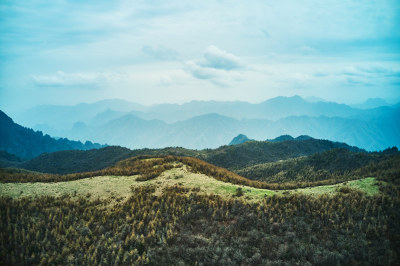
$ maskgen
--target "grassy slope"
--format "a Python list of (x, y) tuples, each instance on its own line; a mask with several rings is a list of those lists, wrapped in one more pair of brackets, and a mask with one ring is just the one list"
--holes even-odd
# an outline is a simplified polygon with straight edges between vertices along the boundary
[(238, 187), (242, 187), (244, 192), (244, 198), (248, 200), (258, 200), (268, 195), (287, 193), (301, 193), (317, 195), (324, 193), (335, 193), (340, 187), (347, 186), (365, 192), (370, 195), (374, 195), (378, 193), (377, 181), (373, 178), (369, 178), (345, 182), (340, 184), (293, 190), (285, 190), (277, 191), (265, 189), (260, 189), (223, 182), (202, 174), (189, 172), (184, 165), (182, 168), (174, 168), (166, 171), (160, 176), (154, 179), (142, 182), (136, 181), (136, 176), (103, 176), (87, 178), (72, 181), (51, 183), (44, 183), (40, 182), (32, 183), (4, 183), (0, 184), (0, 196), (10, 196), (13, 198), (18, 198), (30, 196), (39, 196), (43, 195), (56, 196), (60, 196), (66, 194), (78, 196), (85, 196), (93, 198), (109, 199), (116, 199), (127, 198), (130, 194), (131, 186), (155, 185), (157, 189), (155, 192), (161, 194), (162, 189), (167, 186), (180, 185), (194, 189), (198, 189), (203, 193), (220, 195), (224, 197), (233, 197)]

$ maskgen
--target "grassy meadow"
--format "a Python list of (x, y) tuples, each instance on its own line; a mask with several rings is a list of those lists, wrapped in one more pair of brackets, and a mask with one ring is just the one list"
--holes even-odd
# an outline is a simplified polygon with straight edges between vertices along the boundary
[(307, 188), (288, 190), (276, 190), (260, 189), (252, 187), (223, 182), (203, 174), (189, 172), (185, 166), (178, 168), (173, 168), (164, 172), (157, 178), (145, 181), (136, 181), (138, 176), (99, 176), (64, 182), (60, 182), (44, 183), (40, 182), (30, 183), (4, 183), (0, 184), (0, 196), (9, 196), (13, 198), (32, 197), (46, 195), (55, 197), (65, 195), (76, 197), (83, 196), (96, 199), (125, 199), (130, 195), (132, 187), (151, 185), (155, 185), (156, 189), (155, 194), (161, 194), (163, 189), (167, 186), (183, 186), (192, 189), (196, 189), (200, 192), (208, 194), (215, 194), (224, 197), (231, 197), (235, 196), (237, 188), (241, 187), (243, 192), (243, 198), (247, 200), (259, 200), (267, 196), (278, 194), (301, 193), (305, 194), (318, 195), (325, 193), (331, 194), (336, 192), (341, 188), (346, 187), (358, 190), (370, 195), (376, 195), (379, 191), (377, 181), (373, 177), (350, 181), (333, 185), (320, 186)]

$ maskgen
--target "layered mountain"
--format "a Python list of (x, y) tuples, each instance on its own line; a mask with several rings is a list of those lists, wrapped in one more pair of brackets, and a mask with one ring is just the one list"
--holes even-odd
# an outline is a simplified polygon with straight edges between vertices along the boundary
[[(72, 106), (48, 105), (40, 105), (20, 113), (15, 114), (13, 116), (17, 123), (36, 129), (43, 129), (59, 131), (70, 129), (73, 124), (77, 122), (88, 122), (94, 118), (99, 114), (108, 110), (112, 110), (115, 112), (121, 112), (120, 115), (113, 117), (114, 118), (125, 114), (130, 111), (141, 109), (141, 105), (122, 100), (110, 99), (89, 104), (87, 103), (82, 103)], [(103, 123), (104, 118), (103, 116), (101, 123)], [(45, 131), (51, 133), (51, 132)]]
[(215, 148), (230, 143), (233, 138), (239, 134), (245, 134), (249, 138), (259, 140), (271, 139), (277, 136), (286, 134), (295, 136), (308, 135), (316, 138), (344, 142), (368, 150), (382, 150), (392, 146), (400, 146), (400, 127), (396, 117), (384, 117), (380, 120), (362, 121), (364, 120), (335, 117), (323, 117), (293, 116), (275, 121), (257, 119), (239, 120), (217, 114), (207, 114), (171, 124), (166, 123), (160, 120), (145, 120), (133, 115), (128, 115), (109, 121), (103, 125), (93, 126), (82, 124), (77, 125), (71, 130), (63, 134), (69, 138), (81, 140), (91, 139), (97, 142), (112, 145), (119, 145), (134, 149), (141, 148), (159, 148), (176, 146), (194, 149)]
[[(45, 125), (50, 128), (57, 129), (69, 128), (76, 122), (84, 122), (85, 124), (98, 123), (105, 123), (111, 118), (115, 118), (125, 115), (129, 113), (146, 120), (157, 119), (163, 120), (167, 123), (172, 123), (211, 113), (215, 113), (237, 119), (266, 119), (275, 121), (290, 116), (301, 116), (354, 117), (363, 118), (365, 110), (354, 108), (344, 104), (340, 104), (332, 102), (318, 101), (311, 102), (305, 100), (299, 96), (287, 97), (280, 96), (257, 104), (237, 101), (231, 102), (209, 101), (193, 101), (182, 104), (161, 104), (148, 106), (144, 106), (122, 100), (105, 100), (89, 104), (83, 103), (73, 106), (41, 105), (30, 109), (14, 116), (18, 123), (34, 128)], [(103, 121), (93, 119), (101, 113), (106, 113), (99, 117)], [(373, 107), (384, 107), (381, 105), (370, 105)]]
[(11, 118), (7, 116), (4, 112), (0, 111), (0, 150), (7, 153), (1, 158), (5, 158), (9, 161), (17, 161), (19, 160), (9, 156), (6, 154), (12, 154), (22, 158), (32, 158), (38, 156), (39, 154), (63, 150), (85, 150), (103, 147), (102, 145), (88, 141), (84, 143), (77, 141), (72, 141), (65, 138), (59, 139), (54, 139), (48, 135), (44, 135), (42, 132), (23, 127), (13, 122)]
[[(257, 104), (252, 104), (244, 102), (221, 102), (211, 101), (207, 102), (195, 101), (181, 105), (175, 104), (165, 104), (150, 106), (143, 106), (123, 101), (115, 100), (104, 101), (91, 104), (82, 104), (74, 106), (41, 106), (31, 110), (27, 113), (18, 115), (18, 121), (25, 121), (24, 125), (36, 128), (58, 137), (66, 137), (83, 141), (90, 139), (97, 142), (125, 146), (131, 148), (159, 148), (171, 146), (180, 146), (193, 149), (214, 148), (227, 144), (238, 134), (245, 134), (249, 139), (263, 140), (286, 134), (295, 136), (308, 135), (319, 138), (343, 142), (369, 150), (382, 150), (392, 146), (400, 146), (400, 125), (399, 121), (400, 113), (400, 106), (382, 106), (370, 109), (358, 109), (343, 104), (321, 101), (307, 101), (298, 96), (292, 97), (279, 97)], [(371, 100), (377, 104), (384, 102)]]
[(356, 104), (352, 105), (352, 107), (362, 109), (367, 109), (376, 108), (384, 106), (388, 106), (389, 105), (387, 101), (381, 98), (369, 98), (364, 102), (360, 104)]

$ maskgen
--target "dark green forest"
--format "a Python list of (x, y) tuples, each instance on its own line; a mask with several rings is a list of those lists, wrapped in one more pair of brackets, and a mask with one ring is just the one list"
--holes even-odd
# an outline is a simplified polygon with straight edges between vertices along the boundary
[(99, 149), (85, 151), (77, 150), (61, 151), (50, 153), (46, 153), (27, 161), (10, 161), (9, 157), (1, 155), (0, 159), (11, 162), (4, 167), (16, 167), (39, 172), (58, 174), (67, 174), (99, 170), (113, 165), (117, 162), (121, 160), (136, 156), (146, 155), (157, 156), (166, 155), (195, 157), (210, 163), (233, 171), (259, 164), (276, 161), (311, 155), (338, 148), (342, 148), (354, 152), (361, 152), (369, 154), (357, 148), (343, 143), (308, 138), (306, 139), (282, 141), (278, 142), (260, 141), (252, 141), (237, 145), (223, 146), (216, 149), (194, 150), (176, 147), (172, 147), (161, 149), (146, 149), (132, 150), (117, 146), (111, 146)]
[(259, 164), (236, 170), (235, 172), (240, 175), (249, 179), (263, 181), (269, 183), (300, 182), (312, 182), (331, 179), (340, 182), (362, 177), (375, 176), (394, 175), (400, 171), (400, 155), (396, 149), (378, 153), (374, 153), (352, 152), (346, 149), (334, 149), (328, 151), (298, 158), (289, 159), (276, 162)]

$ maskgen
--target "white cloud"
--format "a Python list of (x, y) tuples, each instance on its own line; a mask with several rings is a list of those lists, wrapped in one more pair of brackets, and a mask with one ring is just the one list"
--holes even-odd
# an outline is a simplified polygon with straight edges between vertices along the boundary
[(212, 45), (208, 46), (203, 55), (203, 59), (196, 62), (194, 61), (187, 61), (185, 65), (184, 70), (190, 74), (193, 78), (204, 80), (208, 80), (214, 84), (219, 86), (226, 87), (230, 83), (244, 80), (243, 75), (246, 69), (244, 64), (241, 59), (236, 56), (221, 49)]
[(368, 78), (400, 78), (400, 69), (386, 66), (378, 65), (370, 65), (368, 66), (349, 66), (344, 69), (341, 74), (348, 76), (352, 76)]
[(228, 70), (240, 69), (244, 67), (244, 65), (242, 61), (236, 56), (221, 49), (215, 46), (211, 45), (206, 50), (203, 56), (204, 56), (205, 61), (203, 64), (204, 66), (212, 68)]
[(192, 61), (188, 61), (187, 63), (186, 61), (186, 65), (185, 69), (194, 77), (200, 79), (206, 79), (204, 80), (212, 79), (216, 78), (220, 76), (218, 72), (218, 70), (211, 68), (201, 66)]
[(116, 81), (121, 78), (121, 74), (109, 73), (66, 73), (62, 71), (59, 71), (54, 74), (50, 75), (30, 75), (31, 80), (38, 86), (51, 86), (55, 87), (68, 86), (87, 86), (96, 85), (100, 84), (104, 82)]

